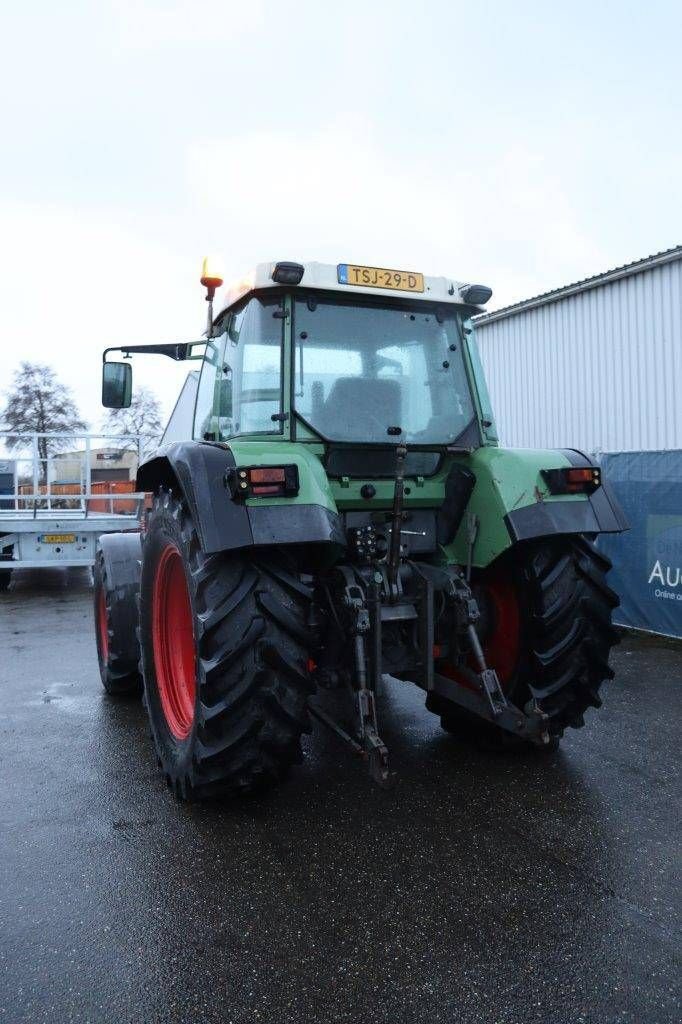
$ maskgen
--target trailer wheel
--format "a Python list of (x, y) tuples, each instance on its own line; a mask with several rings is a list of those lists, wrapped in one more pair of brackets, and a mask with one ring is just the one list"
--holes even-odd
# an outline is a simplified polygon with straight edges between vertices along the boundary
[(94, 608), (95, 630), (100, 677), (105, 690), (112, 696), (139, 696), (142, 688), (139, 666), (139, 650), (136, 633), (137, 619), (136, 594), (131, 587), (117, 587), (109, 577), (102, 549), (98, 546), (93, 573), (94, 587)]
[[(599, 692), (602, 682), (615, 675), (609, 665), (610, 650), (620, 640), (611, 622), (612, 611), (620, 602), (605, 580), (612, 563), (584, 536), (568, 536), (522, 545), (490, 571), (479, 574), (474, 586), (482, 611), (481, 640), (489, 665), (496, 669), (506, 695), (520, 708), (534, 698), (549, 718), (550, 745), (542, 749), (553, 751), (565, 729), (583, 727), (586, 709), (601, 707)], [(474, 724), (474, 718), (454, 707), (433, 706), (446, 730), (462, 734), (463, 728)], [(507, 747), (529, 745), (477, 718), (474, 726), (481, 737)], [(450, 668), (442, 666), (443, 673), (457, 675)]]
[(9, 587), (11, 582), (12, 570), (10, 569), (0, 569), (0, 592), (6, 591)]
[(168, 491), (161, 491), (154, 501), (144, 538), (140, 595), (140, 640), (147, 710), (158, 758), (169, 786), (179, 799), (202, 800), (265, 789), (281, 781), (292, 764), (302, 761), (301, 734), (310, 731), (308, 697), (313, 688), (306, 670), (306, 619), (310, 597), (293, 570), (277, 552), (265, 552), (257, 558), (239, 551), (204, 555), (191, 515), (185, 505)]

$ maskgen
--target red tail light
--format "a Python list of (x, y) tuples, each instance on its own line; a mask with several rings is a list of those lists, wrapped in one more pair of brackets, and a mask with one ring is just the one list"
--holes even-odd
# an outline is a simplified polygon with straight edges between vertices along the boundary
[(601, 469), (595, 465), (585, 467), (570, 467), (559, 469), (543, 470), (542, 475), (551, 494), (566, 494), (593, 493), (601, 484)]
[(299, 490), (298, 468), (295, 464), (275, 467), (266, 466), (254, 467), (239, 467), (236, 471), (236, 484), (235, 493), (244, 497), (289, 497), (296, 496)]

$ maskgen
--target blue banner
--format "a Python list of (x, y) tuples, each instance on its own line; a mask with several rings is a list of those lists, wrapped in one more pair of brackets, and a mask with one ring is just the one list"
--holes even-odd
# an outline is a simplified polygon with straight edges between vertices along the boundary
[(617, 497), (630, 523), (631, 530), (621, 535), (604, 535), (599, 538), (599, 548), (612, 559), (614, 567), (608, 581), (620, 596), (621, 604), (613, 617), (617, 623), (675, 637), (682, 637), (682, 450), (664, 451), (612, 453), (600, 455), (600, 461), (604, 477)]

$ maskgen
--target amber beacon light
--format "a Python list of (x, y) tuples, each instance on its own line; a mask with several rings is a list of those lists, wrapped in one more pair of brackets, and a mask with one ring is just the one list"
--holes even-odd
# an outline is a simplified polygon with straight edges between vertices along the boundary
[(218, 270), (215, 261), (206, 256), (203, 261), (200, 282), (207, 289), (206, 300), (209, 304), (208, 310), (207, 329), (207, 337), (211, 337), (213, 321), (213, 301), (215, 294), (217, 288), (223, 285), (223, 279), (222, 275)]
[(223, 279), (214, 262), (211, 258), (207, 257), (203, 259), (201, 279), (201, 284), (209, 290), (214, 290), (223, 284)]

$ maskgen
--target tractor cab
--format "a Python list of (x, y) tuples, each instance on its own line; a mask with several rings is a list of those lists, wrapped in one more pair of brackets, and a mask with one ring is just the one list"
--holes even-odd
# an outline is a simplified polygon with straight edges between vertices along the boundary
[[(164, 346), (130, 346), (124, 353), (155, 352), (175, 358), (196, 359), (203, 345), (204, 350), (193, 424), (194, 440), (266, 439), (385, 448), (401, 443), (414, 450), (436, 451), (455, 448), (472, 449), (496, 440), (488, 396), (473, 335), (472, 316), (490, 294), (490, 289), (412, 273), (349, 265), (275, 263), (263, 265), (226, 291), (222, 307), (213, 318), (214, 293), (223, 282), (206, 268), (202, 277), (208, 290), (211, 309), (206, 342)], [(108, 381), (120, 380), (120, 392), (103, 387), (103, 403), (129, 402), (131, 380), (126, 365), (105, 362), (104, 373)], [(420, 460), (425, 465), (437, 465), (438, 458)]]

